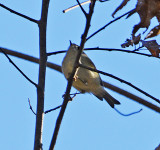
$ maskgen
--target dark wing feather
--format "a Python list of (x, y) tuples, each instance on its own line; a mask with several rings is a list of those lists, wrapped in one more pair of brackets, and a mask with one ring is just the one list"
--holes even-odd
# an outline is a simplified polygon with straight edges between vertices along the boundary
[[(84, 65), (90, 66), (91, 68), (96, 69), (96, 67), (92, 61), (93, 60), (89, 59), (89, 58), (83, 51), (82, 56), (84, 56), (80, 58), (81, 63)], [(99, 75), (100, 79), (100, 85), (103, 86), (103, 83), (101, 78)], [(87, 65), (86, 63), (87, 61)]]

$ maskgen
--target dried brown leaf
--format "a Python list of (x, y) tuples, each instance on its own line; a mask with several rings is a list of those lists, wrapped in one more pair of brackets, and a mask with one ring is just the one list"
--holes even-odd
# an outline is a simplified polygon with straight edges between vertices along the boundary
[(152, 56), (157, 57), (159, 57), (160, 49), (160, 47), (156, 41), (157, 40), (152, 40), (150, 41), (141, 41), (144, 47), (145, 47), (149, 50), (152, 55)]
[(156, 16), (159, 21), (160, 19), (160, 0), (138, 0), (136, 7), (136, 11), (139, 15), (140, 16), (140, 20), (139, 24), (135, 25), (132, 32), (134, 34), (141, 28), (147, 28), (147, 30), (150, 24), (151, 19)]
[(122, 49), (123, 48), (135, 45), (139, 43), (141, 38), (141, 37), (140, 33), (138, 36), (133, 36), (132, 39), (128, 39), (124, 42), (126, 43), (121, 44)]
[(145, 39), (149, 38), (154, 37), (160, 34), (160, 25), (159, 25), (155, 27), (147, 34), (147, 37), (146, 35)]

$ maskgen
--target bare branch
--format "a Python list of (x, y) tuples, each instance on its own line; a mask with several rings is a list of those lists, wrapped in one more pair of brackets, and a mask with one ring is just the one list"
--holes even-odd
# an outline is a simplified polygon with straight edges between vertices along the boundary
[(59, 51), (47, 53), (47, 56), (56, 55), (56, 54), (65, 53), (67, 51), (65, 50), (61, 51)]
[(73, 82), (73, 78), (77, 69), (80, 57), (84, 47), (85, 41), (86, 43), (86, 39), (90, 26), (91, 18), (93, 13), (94, 5), (95, 7), (96, 0), (92, 0), (94, 1), (91, 1), (89, 12), (88, 17), (87, 15), (86, 26), (84, 32), (81, 39), (81, 43), (79, 49), (76, 59), (72, 72), (68, 81), (67, 88), (66, 90), (64, 99), (61, 110), (60, 111), (59, 115), (57, 119), (55, 128), (51, 143), (49, 150), (53, 150), (56, 143), (57, 138), (59, 131), (60, 126), (63, 118), (64, 114), (65, 111), (69, 100), (69, 96), (71, 88)]
[[(79, 7), (79, 4), (76, 5), (72, 6), (64, 10), (63, 9), (63, 13), (65, 13), (69, 11), (78, 7)], [(81, 6), (86, 4), (91, 3), (91, 0), (86, 0), (88, 1), (85, 1), (81, 3), (80, 4)], [(110, 1), (108, 0), (98, 0), (96, 1), (103, 2)]]
[(36, 115), (36, 114), (33, 109), (30, 102), (30, 101), (29, 97), (28, 100), (30, 108), (34, 115)]
[(50, 112), (58, 109), (62, 107), (62, 105), (60, 105), (52, 109), (48, 110), (44, 112), (46, 114)]
[[(62, 107), (62, 105), (60, 105), (52, 109), (48, 110), (44, 112), (46, 114), (50, 112), (58, 109)], [(78, 94), (82, 94), (80, 93), (73, 93), (75, 94), (71, 94), (69, 95), (74, 95), (68, 99), (70, 100), (68, 101), (72, 101), (74, 97)], [(65, 97), (65, 93), (62, 97), (64, 98)]]
[(139, 48), (134, 50), (126, 50), (122, 49), (108, 48), (102, 48), (97, 47), (93, 48), (86, 48), (83, 50), (99, 50), (110, 51), (114, 51), (123, 52), (135, 54), (141, 55), (149, 57), (160, 58), (160, 57), (154, 57), (153, 55), (144, 53), (137, 52), (138, 49), (139, 51)]
[(7, 57), (9, 61), (21, 74), (31, 83), (35, 86), (37, 87), (37, 84), (27, 77), (22, 71), (23, 70), (18, 69), (20, 68), (18, 67), (17, 66), (9, 57), (5, 52), (5, 50), (4, 52), (2, 48), (0, 48), (1, 52)]
[(80, 8), (84, 14), (87, 19), (88, 14), (86, 12), (83, 8), (79, 1), (80, 0), (76, 0)]
[(87, 41), (88, 40), (95, 35), (104, 29), (111, 24), (120, 19), (128, 14), (130, 14), (133, 10), (130, 11), (118, 17), (111, 21), (101, 28), (94, 33), (89, 36), (86, 40)]
[(97, 72), (104, 75), (108, 76), (117, 80), (130, 86), (138, 91), (151, 98), (157, 102), (160, 103), (160, 100), (156, 98), (144, 91), (130, 83), (120, 78), (108, 73), (106, 73), (102, 71), (100, 71), (96, 69), (91, 68), (81, 64), (79, 64), (79, 66), (84, 68), (87, 69), (88, 69), (92, 71)]
[(34, 150), (42, 150), (42, 137), (43, 127), (44, 109), (44, 98), (45, 84), (46, 66), (47, 61), (46, 44), (46, 36), (47, 20), (49, 4), (50, 0), (43, 0), (42, 3), (42, 8), (41, 17), (38, 23), (39, 31), (39, 42), (40, 52), (39, 69), (38, 85), (37, 92), (37, 103), (36, 122), (35, 137), (34, 146)]
[(139, 97), (127, 91), (122, 89), (107, 82), (102, 81), (104, 82), (103, 83), (104, 87), (105, 87), (122, 95), (141, 104), (159, 113), (160, 113), (160, 107), (157, 106)]
[[(13, 56), (24, 59), (25, 60), (29, 60), (27, 61), (33, 62), (39, 64), (40, 59), (39, 61), (39, 59), (29, 55), (25, 54), (15, 51), (4, 48), (0, 48), (4, 51), (5, 51), (5, 53), (10, 55)], [(52, 69), (54, 69), (60, 72), (61, 72), (61, 66), (58, 65), (50, 62), (47, 62), (46, 66)]]
[(10, 11), (10, 12), (15, 14), (28, 20), (35, 23), (38, 23), (38, 21), (34, 19), (22, 14), (11, 9), (0, 3), (0, 7), (1, 7), (9, 11)]
[(64, 10), (63, 9), (63, 13), (65, 13), (71, 10), (80, 6), (81, 5), (81, 6), (91, 2), (91, 0), (87, 0), (87, 1), (80, 3), (80, 5), (79, 4), (77, 5), (72, 6)]

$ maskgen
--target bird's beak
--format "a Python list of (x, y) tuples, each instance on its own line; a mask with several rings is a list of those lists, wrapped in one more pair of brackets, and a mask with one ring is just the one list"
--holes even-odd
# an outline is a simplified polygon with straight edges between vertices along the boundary
[(70, 47), (72, 44), (71, 39), (70, 41)]

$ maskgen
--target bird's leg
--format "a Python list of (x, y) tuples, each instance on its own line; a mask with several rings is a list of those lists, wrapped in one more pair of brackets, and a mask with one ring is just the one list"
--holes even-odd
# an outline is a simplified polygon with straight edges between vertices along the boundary
[(79, 69), (80, 68), (77, 68), (75, 74), (73, 78), (74, 81), (77, 81), (78, 77), (77, 73)]
[[(69, 97), (69, 101), (72, 101), (77, 94), (82, 94), (82, 92), (75, 92), (77, 93), (70, 94)], [(65, 96), (65, 94), (63, 94), (62, 97), (63, 99)], [(71, 96), (72, 96), (72, 97), (71, 98)]]

